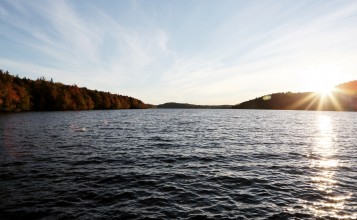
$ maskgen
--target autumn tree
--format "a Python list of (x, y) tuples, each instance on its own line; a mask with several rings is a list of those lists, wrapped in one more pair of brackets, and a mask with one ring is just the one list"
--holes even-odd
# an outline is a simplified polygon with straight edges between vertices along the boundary
[(145, 104), (141, 101), (130, 97), (94, 90), (90, 90), (86, 88), (81, 88), (75, 85), (70, 86), (59, 83), (54, 83), (52, 79), (49, 81), (42, 77), (34, 81), (26, 78), (21, 79), (20, 77), (11, 75), (7, 72), (0, 70), (0, 111), (7, 112), (13, 112), (34, 110), (37, 111), (80, 110), (103, 109), (118, 109), (141, 108), (145, 108)]

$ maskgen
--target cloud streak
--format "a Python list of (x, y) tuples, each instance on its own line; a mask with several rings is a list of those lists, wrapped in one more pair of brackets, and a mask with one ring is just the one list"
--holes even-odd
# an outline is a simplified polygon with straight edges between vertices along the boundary
[[(324, 71), (335, 71), (336, 83), (355, 79), (357, 66), (354, 62), (357, 50), (357, 17), (357, 3), (353, 1), (333, 2), (291, 1), (274, 4), (270, 1), (262, 2), (251, 1), (242, 3), (235, 1), (218, 2), (213, 1), (203, 5), (198, 2), (189, 1), (187, 5), (180, 2), (155, 2), (148, 4), (144, 1), (126, 2), (103, 4), (87, 0), (85, 4), (71, 1), (19, 1), (13, 0), (0, 3), (0, 64), (2, 68), (18, 74), (32, 78), (43, 76), (67, 83), (134, 96), (155, 104), (170, 101), (180, 101), (201, 104), (216, 104), (235, 103), (268, 93), (290, 90), (297, 91), (312, 89), (317, 77), (321, 77)], [(315, 74), (314, 80), (309, 80), (310, 74)]]

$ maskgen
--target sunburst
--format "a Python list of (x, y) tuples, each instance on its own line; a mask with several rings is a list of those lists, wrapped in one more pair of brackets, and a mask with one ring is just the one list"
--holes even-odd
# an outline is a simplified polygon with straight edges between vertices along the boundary
[(343, 110), (342, 106), (338, 100), (337, 96), (339, 92), (339, 90), (334, 87), (320, 87), (318, 91), (314, 92), (310, 92), (309, 94), (302, 99), (290, 106), (291, 109), (301, 109), (302, 106), (307, 106), (303, 109), (308, 110), (334, 110), (341, 111)]

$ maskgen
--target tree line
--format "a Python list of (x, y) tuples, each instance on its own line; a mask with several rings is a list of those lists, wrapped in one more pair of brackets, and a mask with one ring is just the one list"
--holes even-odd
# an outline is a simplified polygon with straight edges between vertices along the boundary
[(286, 92), (276, 93), (267, 95), (250, 100), (231, 107), (237, 109), (264, 109), (285, 110), (318, 110), (319, 99), (315, 99), (315, 94), (311, 92), (298, 93)]
[(357, 80), (341, 84), (336, 86), (335, 89), (328, 94), (321, 94), (312, 92), (292, 93), (293, 92), (277, 93), (271, 94), (260, 97), (238, 104), (231, 108), (238, 109), (264, 109), (287, 110), (313, 110), (336, 111), (357, 111)]
[(118, 109), (138, 109), (147, 108), (146, 104), (139, 100), (131, 97), (94, 90), (91, 90), (84, 87), (81, 88), (75, 85), (67, 85), (51, 80), (47, 80), (43, 77), (36, 80), (33, 80), (12, 75), (7, 71), (0, 70), (0, 111), (5, 112), (38, 111), (54, 111), (83, 110)]

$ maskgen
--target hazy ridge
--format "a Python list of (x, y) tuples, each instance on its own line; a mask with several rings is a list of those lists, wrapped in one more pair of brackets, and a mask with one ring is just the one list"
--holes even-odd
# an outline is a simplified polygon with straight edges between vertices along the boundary
[(158, 108), (176, 108), (193, 109), (228, 109), (232, 108), (232, 105), (199, 105), (184, 103), (169, 102), (167, 103), (162, 104), (155, 106)]

